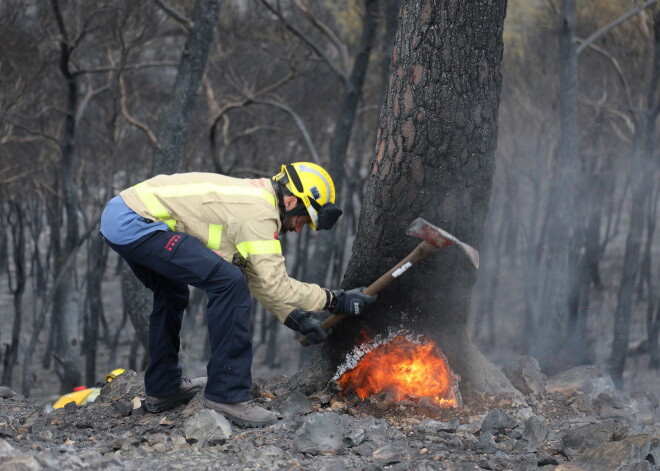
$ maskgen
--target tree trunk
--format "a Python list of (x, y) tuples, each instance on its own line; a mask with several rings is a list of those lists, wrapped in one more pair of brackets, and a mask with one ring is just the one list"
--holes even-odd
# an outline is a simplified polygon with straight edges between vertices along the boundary
[[(74, 148), (76, 125), (76, 114), (78, 103), (77, 77), (70, 69), (70, 62), (74, 47), (70, 40), (63, 21), (58, 0), (50, 0), (56, 18), (60, 34), (60, 70), (67, 83), (67, 99), (65, 124), (61, 144), (60, 184), (61, 184), (63, 207), (66, 225), (62, 258), (56, 262), (58, 266), (56, 271), (59, 272), (64, 258), (75, 251), (78, 243), (77, 190), (75, 180)], [(81, 375), (80, 358), (80, 309), (75, 282), (75, 268), (73, 264), (62, 276), (62, 281), (58, 287), (54, 298), (55, 344), (55, 371), (61, 382), (61, 392), (68, 392), (80, 384)], [(53, 227), (50, 229), (60, 231), (61, 227)]]
[(562, 345), (568, 311), (568, 297), (571, 284), (569, 270), (569, 251), (572, 228), (572, 216), (575, 184), (579, 168), (577, 145), (577, 56), (575, 40), (575, 27), (576, 19), (575, 0), (562, 0), (562, 7), (559, 39), (560, 61), (560, 135), (548, 200), (546, 246), (542, 262), (543, 277), (542, 282), (541, 308), (537, 309), (536, 329), (531, 332), (531, 353), (543, 367), (549, 368), (558, 350)]
[(108, 246), (98, 234), (90, 240), (87, 255), (88, 262), (87, 275), (87, 296), (86, 309), (87, 313), (84, 325), (83, 353), (85, 357), (85, 384), (92, 385), (96, 383), (96, 360), (99, 337), (99, 332), (100, 320), (103, 316), (102, 285), (102, 281), (106, 267), (108, 252)]
[[(23, 306), (22, 301), (27, 280), (26, 265), (26, 247), (24, 209), (20, 203), (11, 202), (8, 214), (8, 226), (10, 227), (12, 236), (12, 250), (14, 265), (14, 274), (13, 287), (9, 286), (13, 296), (14, 314), (11, 341), (5, 353), (1, 384), (11, 387), (12, 383), (13, 370), (17, 362), (19, 347), (21, 329), (23, 317)], [(8, 279), (12, 278), (8, 269)]]
[[(154, 175), (162, 173), (176, 173), (180, 166), (190, 125), (190, 119), (201, 85), (213, 41), (220, 8), (222, 0), (196, 0), (193, 13), (192, 24), (177, 71), (172, 100), (162, 115), (162, 123), (160, 127), (158, 140), (159, 148), (154, 167)], [(124, 308), (128, 310), (129, 317), (143, 346), (148, 350), (148, 316), (150, 309), (144, 299), (149, 297), (148, 291), (143, 287), (129, 270), (124, 270), (122, 284), (124, 296)]]
[(167, 173), (175, 173), (180, 166), (190, 124), (190, 120), (201, 85), (207, 62), (213, 42), (219, 11), (221, 4), (221, 0), (196, 0), (193, 13), (192, 24), (180, 61), (174, 86), (173, 97), (163, 114), (158, 137), (159, 151), (155, 164), (154, 174)]
[(654, 12), (654, 49), (644, 117), (642, 122), (637, 124), (637, 130), (633, 144), (630, 174), (632, 197), (630, 218), (623, 264), (622, 274), (614, 320), (614, 336), (608, 365), (610, 374), (617, 388), (623, 388), (623, 376), (629, 344), (630, 325), (636, 278), (639, 272), (641, 246), (644, 227), (646, 206), (653, 191), (655, 175), (658, 169), (657, 158), (654, 154), (655, 131), (658, 108), (657, 96), (660, 78), (660, 8), (655, 7)]
[[(409, 0), (403, 2), (390, 72), (389, 85), (381, 115), (376, 147), (352, 256), (342, 286), (349, 287), (368, 285), (405, 256), (419, 242), (406, 238), (406, 228), (413, 219), (420, 216), (450, 232), (463, 241), (478, 248), (481, 244), (494, 171), (498, 112), (501, 83), (500, 63), (503, 51), (503, 24), (507, 2), (485, 2)], [(415, 266), (379, 295), (379, 300), (361, 320), (348, 320), (341, 324), (330, 342), (326, 343), (292, 383), (310, 390), (323, 387), (365, 326), (373, 336), (401, 326), (434, 339), (447, 357), (451, 367), (461, 376), (461, 391), (464, 396), (481, 391), (514, 391), (506, 377), (480, 353), (468, 339), (468, 316), (471, 291), (475, 281), (475, 269), (460, 251), (455, 247), (441, 250), (424, 263)]]
[[(346, 154), (350, 141), (358, 104), (361, 96), (378, 22), (378, 0), (366, 0), (361, 40), (350, 77), (343, 95), (334, 135), (330, 143), (330, 166), (329, 171), (334, 181), (337, 198), (341, 196), (346, 173)], [(313, 254), (313, 260), (331, 260), (334, 247), (334, 232), (325, 231), (320, 234), (317, 247)], [(327, 265), (320, 263), (309, 263), (309, 281), (323, 285), (327, 271)]]

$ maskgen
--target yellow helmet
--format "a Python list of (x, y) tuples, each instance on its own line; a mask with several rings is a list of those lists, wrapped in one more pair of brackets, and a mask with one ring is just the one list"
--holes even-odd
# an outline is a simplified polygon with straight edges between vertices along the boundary
[[(297, 162), (295, 163), (282, 165), (280, 173), (274, 176), (273, 180), (281, 182), (292, 194), (300, 199), (311, 219), (310, 225), (314, 230), (331, 228), (342, 211), (334, 205), (335, 199), (335, 188), (331, 177), (321, 166), (308, 162)], [(319, 219), (320, 212), (322, 213)]]

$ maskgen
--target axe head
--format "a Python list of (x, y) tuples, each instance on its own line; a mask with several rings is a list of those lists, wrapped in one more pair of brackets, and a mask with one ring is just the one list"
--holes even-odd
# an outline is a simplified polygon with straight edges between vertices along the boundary
[(471, 263), (477, 268), (479, 267), (479, 252), (468, 244), (462, 242), (451, 234), (438, 227), (431, 224), (423, 218), (416, 218), (409, 226), (407, 230), (407, 235), (413, 236), (422, 239), (428, 243), (438, 248), (445, 247), (451, 245), (456, 245), (460, 247), (463, 252), (467, 255)]

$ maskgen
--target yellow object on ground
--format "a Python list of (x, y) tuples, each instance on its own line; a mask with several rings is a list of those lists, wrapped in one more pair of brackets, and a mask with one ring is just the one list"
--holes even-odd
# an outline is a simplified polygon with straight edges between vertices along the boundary
[(113, 370), (105, 376), (106, 382), (110, 382), (116, 378), (118, 376), (125, 372), (125, 370), (120, 368)]
[(79, 405), (83, 405), (93, 401), (98, 395), (100, 391), (100, 388), (86, 388), (84, 385), (79, 388), (75, 388), (73, 392), (62, 395), (53, 405), (53, 409), (63, 408), (67, 403), (74, 402)]
[[(54, 410), (55, 409), (63, 408), (67, 404), (73, 402), (79, 405), (84, 405), (92, 402), (97, 398), (100, 393), (101, 387), (96, 387), (88, 388), (85, 386), (81, 386), (74, 388), (73, 392), (62, 395), (53, 405)], [(119, 368), (112, 371), (105, 376), (106, 383), (112, 382), (116, 377), (125, 372), (124, 369)]]

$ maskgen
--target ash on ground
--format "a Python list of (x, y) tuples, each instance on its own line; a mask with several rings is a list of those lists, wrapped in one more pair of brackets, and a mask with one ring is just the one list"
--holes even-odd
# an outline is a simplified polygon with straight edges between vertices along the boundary
[(189, 403), (160, 414), (146, 414), (143, 405), (142, 375), (130, 371), (105, 386), (97, 401), (83, 407), (72, 404), (54, 411), (47, 403), (26, 399), (5, 388), (0, 388), (0, 471), (104, 469), (109, 470), (177, 469), (280, 470), (288, 469), (341, 470), (590, 470), (660, 470), (660, 424), (655, 413), (659, 403), (652, 393), (630, 394), (615, 389), (610, 379), (593, 367), (578, 367), (551, 378), (531, 374), (528, 360), (523, 371), (507, 371), (523, 390), (525, 401), (515, 397), (484, 395), (457, 409), (427, 409), (404, 401), (392, 402), (385, 396), (358, 402), (329, 390), (308, 396), (297, 390), (277, 396), (259, 387), (256, 401), (279, 414), (280, 421), (261, 430), (233, 427), (223, 416), (202, 408), (198, 396)]

